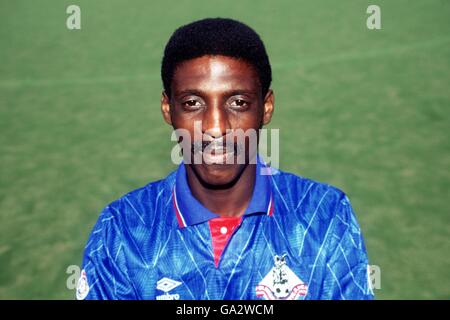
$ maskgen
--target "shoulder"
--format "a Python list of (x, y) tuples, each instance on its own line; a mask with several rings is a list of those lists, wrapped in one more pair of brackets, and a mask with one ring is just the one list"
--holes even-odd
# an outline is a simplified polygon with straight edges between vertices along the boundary
[(154, 215), (159, 213), (169, 205), (172, 195), (172, 190), (175, 179), (175, 172), (171, 172), (166, 178), (152, 182), (151, 182), (144, 186), (129, 192), (107, 205), (102, 211), (108, 211), (117, 221), (126, 220), (130, 223), (135, 223), (133, 222), (147, 224), (153, 220)]
[[(365, 248), (357, 218), (349, 199), (344, 191), (332, 185), (284, 172), (272, 176), (272, 181), (275, 205), (279, 209), (278, 213), (284, 215), (292, 225), (296, 226), (301, 225), (301, 229), (309, 235), (307, 239), (312, 241), (309, 250), (313, 250), (327, 239), (327, 247), (334, 248), (340, 243), (346, 248), (350, 248), (365, 254)], [(305, 247), (308, 247), (308, 240)]]
[[(157, 181), (151, 182), (146, 185), (131, 191), (105, 206), (102, 210), (97, 221), (92, 230), (86, 248), (94, 246), (98, 247), (104, 244), (113, 245), (121, 241), (124, 235), (139, 234), (146, 230), (151, 230), (154, 224), (164, 218), (164, 214), (170, 206), (172, 197), (172, 189), (175, 178), (173, 172), (165, 178)], [(155, 219), (158, 217), (162, 219)]]
[(293, 213), (304, 218), (313, 215), (322, 220), (329, 220), (333, 218), (337, 215), (343, 215), (344, 207), (348, 205), (351, 209), (350, 201), (344, 191), (337, 187), (327, 183), (321, 182), (283, 171), (279, 171), (279, 173), (271, 176), (272, 185), (275, 201), (278, 201), (283, 208), (288, 212)]

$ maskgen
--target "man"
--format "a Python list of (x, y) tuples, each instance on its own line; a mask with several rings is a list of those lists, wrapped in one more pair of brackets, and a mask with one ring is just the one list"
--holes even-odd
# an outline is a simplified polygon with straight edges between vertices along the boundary
[(162, 66), (163, 92), (161, 102), (163, 117), (179, 134), (184, 160), (175, 171), (165, 178), (131, 192), (104, 208), (86, 246), (82, 272), (77, 291), (77, 299), (355, 299), (371, 299), (373, 294), (368, 283), (368, 261), (361, 233), (348, 198), (337, 188), (280, 171), (269, 174), (271, 169), (257, 153), (254, 141), (247, 136), (240, 140), (233, 133), (239, 131), (256, 132), (270, 121), (274, 108), (274, 92), (270, 89), (271, 69), (265, 48), (260, 38), (251, 28), (235, 20), (217, 18), (197, 21), (177, 29), (166, 46)]

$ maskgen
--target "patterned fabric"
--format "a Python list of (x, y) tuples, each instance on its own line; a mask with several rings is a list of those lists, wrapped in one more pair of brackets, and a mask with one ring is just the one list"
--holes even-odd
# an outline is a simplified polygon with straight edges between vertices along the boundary
[(368, 279), (368, 259), (360, 229), (347, 196), (340, 190), (332, 186), (280, 171), (272, 175), (261, 175), (266, 165), (259, 160), (256, 167), (257, 173), (252, 199), (244, 215), (227, 240), (218, 259), (213, 244), (221, 239), (213, 238), (209, 222), (219, 217), (204, 207), (192, 196), (187, 183), (185, 168), (183, 164), (167, 177), (126, 194), (103, 209), (86, 245), (83, 263), (83, 275), (80, 279), (77, 294), (78, 299), (304, 299), (372, 299), (373, 295)]

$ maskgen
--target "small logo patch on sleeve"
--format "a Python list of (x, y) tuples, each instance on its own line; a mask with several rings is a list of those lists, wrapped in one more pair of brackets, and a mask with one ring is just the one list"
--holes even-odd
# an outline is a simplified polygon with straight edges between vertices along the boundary
[(76, 296), (77, 300), (83, 300), (85, 299), (89, 292), (89, 285), (87, 280), (87, 276), (85, 271), (84, 269), (81, 271), (81, 275), (78, 281), (76, 292)]

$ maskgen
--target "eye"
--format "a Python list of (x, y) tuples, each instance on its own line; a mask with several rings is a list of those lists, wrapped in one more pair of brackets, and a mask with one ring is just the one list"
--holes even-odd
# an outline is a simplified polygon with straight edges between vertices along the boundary
[(244, 110), (249, 107), (249, 102), (243, 99), (238, 99), (240, 98), (232, 100), (229, 104), (232, 109), (239, 110)]
[(203, 105), (201, 101), (194, 99), (190, 99), (183, 101), (182, 104), (183, 107), (188, 110), (196, 110), (200, 109)]

